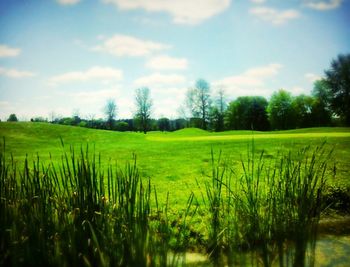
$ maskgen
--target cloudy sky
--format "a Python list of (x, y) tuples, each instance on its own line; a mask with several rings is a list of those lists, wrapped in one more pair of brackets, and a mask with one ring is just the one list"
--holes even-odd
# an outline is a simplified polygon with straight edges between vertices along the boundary
[(103, 117), (102, 109), (107, 99), (112, 98), (116, 100), (119, 118), (131, 117), (134, 110), (134, 94), (136, 88), (146, 86), (150, 88), (154, 104), (153, 113), (155, 117), (164, 116), (177, 118), (179, 106), (183, 103), (186, 90), (199, 78), (204, 78), (211, 84), (213, 95), (218, 88), (224, 88), (229, 101), (240, 95), (260, 95), (268, 97), (279, 88), (284, 88), (294, 94), (310, 93), (313, 81), (323, 75), (323, 71), (339, 53), (350, 53), (350, 0), (344, 0), (113, 0), (0, 0), (0, 117), (3, 121), (11, 113), (16, 113), (21, 120), (37, 116), (48, 117), (51, 112), (63, 116), (69, 116), (78, 110), (82, 117), (88, 116)]

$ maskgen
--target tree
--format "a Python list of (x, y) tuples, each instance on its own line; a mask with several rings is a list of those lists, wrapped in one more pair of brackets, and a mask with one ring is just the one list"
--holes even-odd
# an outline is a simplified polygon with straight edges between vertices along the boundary
[(267, 110), (270, 122), (272, 128), (282, 130), (293, 128), (296, 126), (293, 120), (292, 97), (290, 93), (282, 89), (277, 92), (273, 93), (273, 94), (268, 105)]
[(141, 130), (146, 134), (150, 127), (150, 119), (151, 113), (152, 101), (150, 97), (150, 92), (149, 88), (145, 87), (141, 88), (138, 88), (136, 91), (135, 101), (136, 107), (136, 112), (135, 117), (136, 121), (140, 124)]
[(115, 101), (112, 99), (108, 99), (104, 108), (104, 113), (106, 116), (106, 120), (108, 129), (113, 129), (113, 123), (116, 116), (117, 108)]
[(157, 122), (159, 130), (162, 131), (170, 131), (170, 120), (167, 118), (164, 117), (159, 119), (158, 120)]
[(259, 130), (268, 130), (269, 126), (266, 109), (268, 104), (267, 100), (263, 97), (259, 96), (242, 96), (244, 97), (239, 97), (234, 101), (230, 102), (225, 114), (225, 118), (226, 124), (229, 129), (244, 130), (252, 130), (250, 129)]
[(129, 124), (127, 122), (123, 121), (118, 121), (120, 122), (117, 122), (115, 127), (117, 131), (122, 131), (120, 132), (128, 131), (129, 129)]
[(319, 80), (315, 81), (314, 86), (312, 93), (313, 98), (312, 111), (312, 116), (313, 126), (327, 126), (331, 125), (332, 111), (331, 113), (330, 105), (331, 95), (330, 88), (328, 82), (324, 79)]
[(215, 131), (223, 131), (224, 129), (224, 115), (226, 107), (226, 104), (224, 90), (220, 89), (218, 92), (218, 94), (215, 103), (216, 104), (214, 107), (210, 108), (210, 116), (211, 128)]
[(211, 104), (210, 93), (210, 87), (208, 83), (203, 79), (198, 79), (196, 83), (194, 88), (190, 89), (187, 93), (187, 105), (191, 112), (193, 116), (193, 117), (200, 118), (201, 120), (201, 128), (203, 129), (207, 129), (207, 125), (209, 118), (209, 112)]
[(314, 99), (310, 96), (307, 96), (302, 94), (294, 98), (292, 102), (293, 115), (296, 128), (302, 128), (311, 127), (313, 123), (312, 120), (312, 112)]
[(330, 69), (325, 71), (326, 76), (326, 80), (329, 86), (331, 93), (331, 107), (335, 114), (337, 114), (344, 121), (347, 126), (350, 126), (350, 54), (345, 55), (339, 55), (337, 59), (332, 60)]
[(10, 114), (10, 115), (7, 120), (9, 122), (17, 122), (18, 120), (16, 115), (14, 114)]

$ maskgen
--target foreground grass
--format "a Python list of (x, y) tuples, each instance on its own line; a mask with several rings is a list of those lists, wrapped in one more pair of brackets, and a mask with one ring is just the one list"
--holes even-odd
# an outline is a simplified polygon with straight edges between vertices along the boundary
[[(253, 137), (255, 141), (255, 148), (258, 153), (264, 150), (264, 158), (268, 160), (274, 160), (279, 152), (295, 151), (307, 145), (314, 147), (327, 140), (328, 149), (333, 148), (337, 174), (336, 178), (329, 178), (327, 182), (329, 185), (342, 186), (349, 186), (350, 182), (348, 178), (350, 174), (350, 128), (315, 128), (285, 131), (264, 132), (240, 131), (231, 131), (220, 133), (211, 133), (198, 129), (184, 129), (173, 133), (151, 132), (146, 135), (139, 133), (126, 132), (126, 133), (115, 132), (41, 123), (0, 123), (0, 136), (5, 137), (7, 155), (13, 154), (15, 160), (22, 164), (27, 154), (29, 159), (34, 159), (38, 152), (42, 162), (49, 162), (51, 158), (55, 162), (59, 162), (62, 154), (71, 145), (77, 149), (89, 143), (90, 149), (103, 156), (102, 167), (107, 167), (110, 161), (113, 165), (116, 161), (121, 165), (131, 160), (133, 153), (137, 155), (141, 177), (150, 178), (153, 184), (157, 187), (160, 201), (165, 201), (168, 191), (170, 191), (170, 198), (172, 205), (181, 207), (185, 206), (188, 196), (192, 191), (199, 193), (197, 182), (204, 183), (211, 173), (211, 158), (210, 151), (214, 150), (214, 158), (221, 152), (223, 157), (238, 171), (242, 171), (241, 162), (241, 157), (247, 150)], [(60, 137), (66, 146), (62, 148)]]
[[(158, 202), (157, 188), (149, 180), (141, 179), (135, 157), (122, 168), (109, 165), (106, 169), (101, 166), (102, 157), (89, 154), (88, 149), (76, 151), (71, 147), (69, 153), (64, 153), (59, 164), (53, 161), (43, 165), (38, 156), (32, 163), (26, 158), (21, 166), (12, 159), (8, 161), (4, 150), (0, 152), (0, 265), (12, 266), (179, 266), (186, 262), (186, 252), (190, 249), (204, 249), (214, 266), (245, 266), (249, 265), (269, 267), (273, 265), (298, 267), (313, 266), (317, 235), (317, 227), (324, 204), (325, 180), (332, 171), (327, 164), (333, 152), (326, 150), (324, 144), (314, 148), (307, 147), (303, 149), (278, 155), (271, 161), (264, 160), (264, 152), (257, 152), (253, 144), (242, 163), (243, 173), (239, 174), (234, 166), (211, 153), (211, 176), (203, 183), (197, 181), (202, 194), (202, 202), (197, 201), (198, 197), (192, 192), (188, 196), (186, 205), (181, 209), (172, 212), (168, 194), (165, 202)], [(204, 222), (207, 231), (202, 231), (198, 217)]]

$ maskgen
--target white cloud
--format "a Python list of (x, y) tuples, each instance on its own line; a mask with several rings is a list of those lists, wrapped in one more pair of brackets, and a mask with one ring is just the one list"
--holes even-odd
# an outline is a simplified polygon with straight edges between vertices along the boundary
[(179, 24), (197, 24), (209, 18), (222, 12), (230, 6), (231, 0), (162, 0), (101, 0), (107, 4), (112, 4), (116, 5), (119, 9), (124, 10), (144, 9), (149, 12), (166, 12), (170, 14), (173, 18), (173, 22)]
[(317, 80), (321, 79), (322, 77), (319, 75), (312, 73), (306, 73), (304, 76), (308, 81), (312, 83), (316, 81)]
[(182, 70), (187, 69), (188, 65), (188, 60), (185, 58), (178, 58), (172, 57), (165, 55), (160, 55), (162, 56), (157, 56), (150, 59), (146, 64), (147, 67), (152, 69), (161, 70)]
[(80, 2), (80, 0), (56, 0), (57, 2), (58, 3), (62, 5), (74, 5)]
[(141, 77), (135, 80), (134, 83), (137, 86), (146, 86), (151, 88), (157, 88), (161, 87), (165, 85), (175, 85), (184, 83), (187, 80), (184, 76), (176, 74), (166, 74), (166, 75), (158, 73), (155, 73), (150, 75)]
[(105, 52), (119, 57), (124, 56), (130, 56), (134, 57), (150, 55), (154, 52), (165, 50), (170, 48), (171, 46), (161, 43), (145, 40), (139, 39), (131, 36), (123, 35), (115, 35), (110, 38), (105, 40), (102, 44), (91, 49), (95, 51)]
[(123, 73), (121, 70), (113, 68), (107, 67), (106, 67), (95, 66), (85, 71), (79, 71), (69, 72), (59, 75), (53, 77), (49, 79), (49, 84), (54, 85), (71, 82), (83, 82), (93, 80), (100, 80), (104, 82), (112, 80), (116, 80), (119, 81), (123, 79)]
[(100, 90), (88, 91), (83, 91), (72, 93), (68, 93), (69, 97), (71, 97), (84, 104), (98, 104), (102, 103), (102, 104), (108, 99), (117, 99), (121, 96), (119, 86), (114, 88)]
[(9, 69), (0, 67), (0, 76), (5, 76), (11, 78), (21, 78), (32, 77), (36, 75), (35, 73), (28, 71), (22, 71), (15, 69)]
[(213, 86), (216, 87), (222, 88), (226, 91), (228, 95), (232, 96), (249, 95), (256, 95), (269, 96), (272, 90), (266, 87), (266, 80), (277, 75), (282, 67), (282, 65), (277, 63), (273, 63), (265, 66), (252, 68), (239, 75), (237, 75), (226, 77), (213, 83)]
[(0, 45), (0, 58), (3, 57), (14, 57), (18, 56), (21, 52), (21, 49), (17, 48), (10, 47), (6, 45)]
[(278, 10), (273, 8), (265, 7), (256, 7), (251, 9), (250, 10), (250, 14), (251, 14), (257, 17), (261, 20), (269, 22), (276, 25), (280, 25), (285, 23), (290, 20), (300, 17), (300, 13), (296, 10), (294, 9), (282, 10)]
[(331, 0), (323, 1), (307, 0), (309, 1), (305, 1), (305, 6), (315, 10), (324, 11), (339, 8), (343, 1), (341, 0)]

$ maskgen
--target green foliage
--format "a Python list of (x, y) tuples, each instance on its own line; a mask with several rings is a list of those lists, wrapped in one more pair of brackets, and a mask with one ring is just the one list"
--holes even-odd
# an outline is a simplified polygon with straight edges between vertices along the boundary
[(117, 122), (115, 126), (115, 129), (118, 131), (125, 132), (123, 131), (128, 131), (129, 129), (129, 125), (128, 123), (124, 121), (119, 121), (121, 122)]
[(16, 114), (10, 114), (10, 115), (7, 120), (9, 122), (17, 122), (18, 120)]
[(171, 130), (170, 123), (169, 119), (167, 118), (161, 118), (157, 120), (158, 128), (161, 131), (169, 131)]
[(257, 96), (245, 96), (243, 97), (239, 97), (234, 101), (230, 102), (228, 107), (226, 111), (225, 118), (226, 126), (228, 129), (241, 130), (268, 130), (269, 126), (266, 109), (268, 104), (267, 100), (265, 98)]
[(33, 117), (35, 118), (31, 118), (31, 122), (48, 122), (47, 118), (41, 117)]
[(345, 55), (339, 55), (336, 59), (332, 60), (331, 65), (329, 69), (325, 71), (326, 76), (326, 80), (329, 86), (331, 93), (331, 106), (333, 111), (344, 120), (345, 125), (350, 126), (350, 53)]
[(78, 126), (81, 127), (87, 127), (87, 125), (88, 125), (86, 121), (83, 121), (79, 122)]
[(299, 96), (293, 98), (292, 103), (293, 116), (293, 120), (295, 123), (295, 127), (298, 128), (305, 128), (311, 125), (313, 125), (313, 116), (314, 99), (310, 96), (303, 95), (299, 95)]
[(331, 112), (330, 105), (331, 94), (328, 82), (326, 80), (322, 79), (314, 82), (314, 87), (312, 93), (312, 97), (313, 95), (314, 99), (312, 106), (312, 115), (313, 125), (318, 127), (321, 126), (330, 126), (331, 124), (331, 120), (332, 116)]
[(295, 123), (293, 119), (292, 97), (290, 93), (282, 89), (277, 92), (273, 93), (269, 102), (267, 109), (268, 114), (271, 126), (272, 129), (276, 129), (283, 130), (288, 129), (295, 128)]

